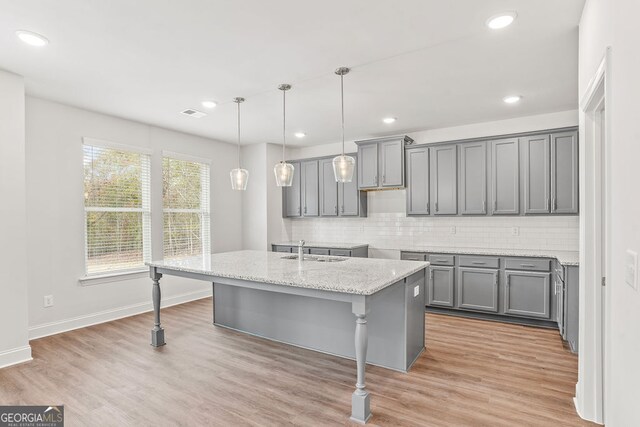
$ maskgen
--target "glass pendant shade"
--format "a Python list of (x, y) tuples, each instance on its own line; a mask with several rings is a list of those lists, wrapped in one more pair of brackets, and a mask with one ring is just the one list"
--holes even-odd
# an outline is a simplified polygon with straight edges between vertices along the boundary
[(294, 173), (294, 167), (292, 164), (282, 161), (274, 166), (274, 171), (277, 187), (288, 187), (292, 186), (293, 179)]
[(230, 171), (230, 178), (233, 191), (234, 190), (238, 190), (242, 191), (246, 190), (249, 174), (246, 169), (239, 168), (235, 168)]
[(344, 183), (352, 181), (354, 170), (355, 164), (355, 160), (353, 157), (342, 154), (333, 158), (333, 168), (336, 181)]

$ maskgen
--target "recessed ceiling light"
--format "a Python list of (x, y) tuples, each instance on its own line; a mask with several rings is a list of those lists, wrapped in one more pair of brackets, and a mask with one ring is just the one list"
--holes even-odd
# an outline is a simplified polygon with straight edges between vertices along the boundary
[(388, 118), (384, 118), (383, 121), (384, 123), (389, 124), (393, 123), (398, 119), (394, 117), (386, 117)]
[(211, 109), (217, 106), (217, 103), (213, 101), (202, 101), (202, 105), (203, 107)]
[(503, 101), (508, 104), (513, 104), (519, 102), (522, 98), (522, 96), (518, 95), (510, 95), (512, 96), (507, 96), (503, 98)]
[(295, 135), (296, 137), (301, 138), (305, 137), (307, 135), (303, 132), (296, 132)]
[(517, 16), (516, 12), (505, 12), (507, 13), (502, 13), (498, 15), (493, 16), (487, 20), (486, 24), (489, 28), (494, 29), (501, 29), (506, 27), (513, 23)]
[(30, 45), (40, 47), (45, 46), (50, 42), (47, 38), (37, 33), (25, 30), (17, 30), (16, 33), (17, 37), (25, 43)]

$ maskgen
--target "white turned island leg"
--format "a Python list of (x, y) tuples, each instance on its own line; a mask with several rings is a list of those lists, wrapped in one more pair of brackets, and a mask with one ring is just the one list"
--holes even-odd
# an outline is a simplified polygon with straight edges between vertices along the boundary
[(353, 301), (352, 310), (356, 317), (355, 340), (355, 350), (357, 369), (357, 374), (356, 389), (352, 395), (352, 413), (350, 419), (353, 421), (364, 424), (371, 418), (370, 403), (370, 397), (365, 384), (365, 371), (368, 342), (367, 323), (366, 316), (368, 311), (366, 301), (366, 297), (363, 296)]
[(154, 313), (154, 327), (151, 332), (152, 339), (151, 344), (152, 346), (157, 347), (165, 345), (164, 330), (161, 326), (160, 319), (161, 291), (159, 282), (162, 275), (156, 272), (154, 268), (151, 271), (151, 277), (153, 281), (152, 292), (152, 297)]

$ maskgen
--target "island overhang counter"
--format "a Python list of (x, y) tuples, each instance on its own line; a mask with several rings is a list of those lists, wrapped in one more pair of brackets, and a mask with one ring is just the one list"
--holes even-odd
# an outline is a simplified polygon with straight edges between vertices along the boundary
[(370, 398), (365, 386), (365, 362), (406, 372), (424, 349), (425, 270), (428, 262), (361, 258), (348, 258), (325, 256), (307, 256), (301, 262), (293, 255), (263, 251), (238, 251), (147, 263), (153, 283), (152, 295), (155, 319), (151, 343), (155, 347), (165, 345), (164, 331), (160, 322), (160, 306), (161, 302), (160, 279), (164, 274), (202, 280), (212, 283), (213, 293), (213, 317), (215, 325), (314, 350), (356, 360), (356, 389), (352, 396), (352, 420), (364, 423), (370, 418)]

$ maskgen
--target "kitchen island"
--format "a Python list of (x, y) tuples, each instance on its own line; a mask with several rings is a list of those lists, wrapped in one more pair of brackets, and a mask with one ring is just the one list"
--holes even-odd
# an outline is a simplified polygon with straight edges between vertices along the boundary
[(161, 301), (160, 280), (163, 275), (173, 275), (207, 281), (213, 283), (214, 305), (214, 324), (285, 343), (356, 360), (356, 389), (352, 396), (352, 420), (364, 423), (371, 417), (369, 398), (365, 385), (365, 364), (369, 363), (406, 372), (424, 349), (424, 303), (426, 262), (308, 255), (301, 261), (296, 255), (262, 251), (239, 251), (148, 263), (153, 284), (154, 327), (152, 331), (152, 346), (165, 345), (164, 331), (160, 322), (160, 305)]

